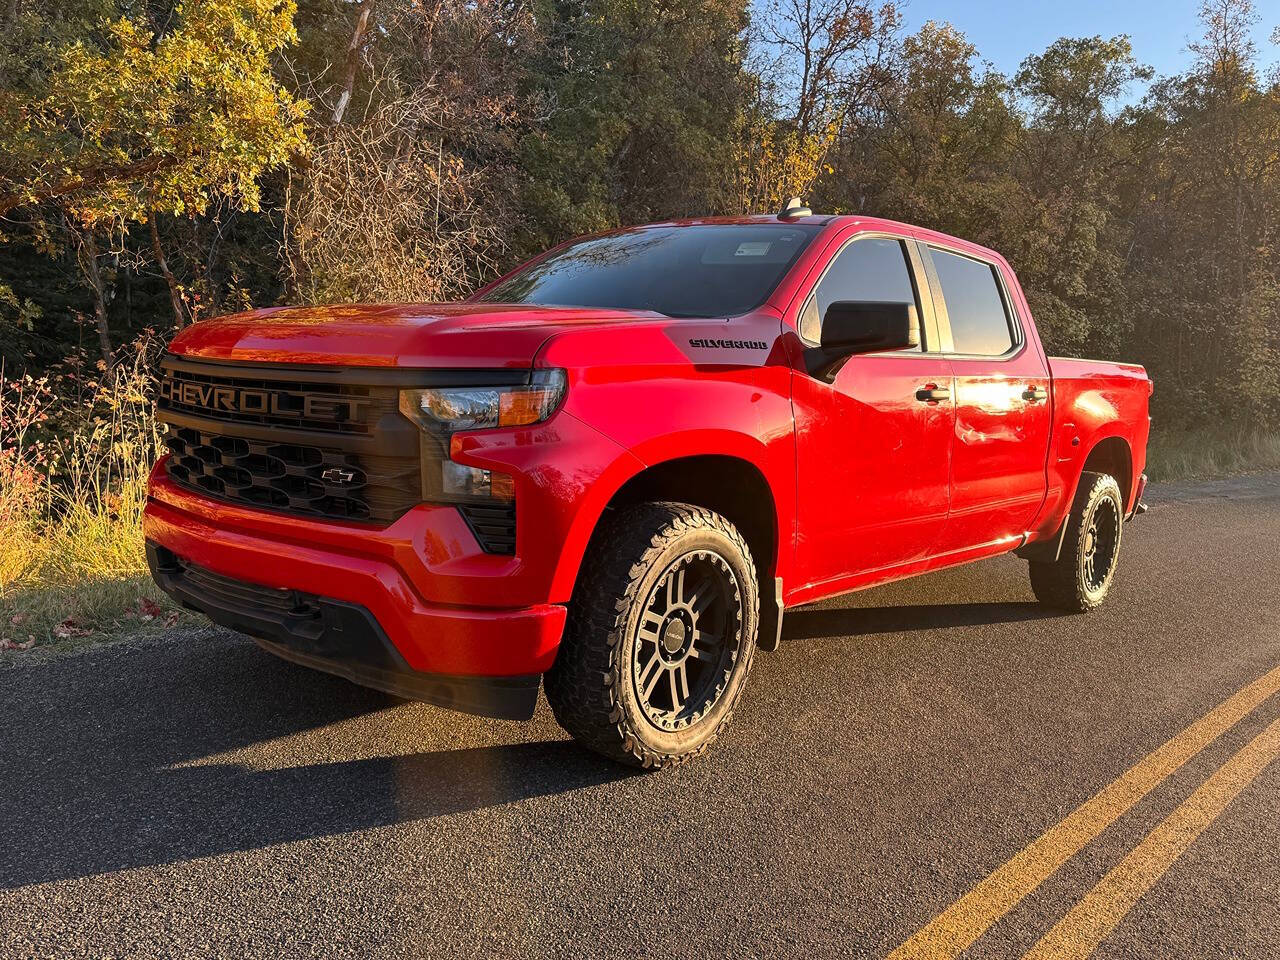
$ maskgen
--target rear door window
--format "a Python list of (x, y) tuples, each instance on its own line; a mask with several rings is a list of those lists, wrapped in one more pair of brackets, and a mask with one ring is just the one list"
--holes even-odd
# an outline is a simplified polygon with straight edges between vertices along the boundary
[(954, 353), (987, 356), (999, 356), (1009, 351), (1015, 343), (1010, 316), (995, 267), (991, 264), (934, 247), (930, 249), (950, 323)]

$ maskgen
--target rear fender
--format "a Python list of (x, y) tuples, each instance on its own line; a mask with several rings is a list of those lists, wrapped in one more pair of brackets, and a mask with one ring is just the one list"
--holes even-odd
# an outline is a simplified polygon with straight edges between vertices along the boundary
[[(1092, 433), (1082, 436), (1077, 424), (1067, 422), (1056, 430), (1055, 444), (1050, 456), (1049, 496), (1028, 544), (1018, 554), (1029, 559), (1043, 559), (1041, 554), (1051, 549), (1056, 560), (1068, 516), (1084, 472), (1092, 457), (1110, 441), (1122, 445), (1127, 464), (1123, 474), (1115, 477), (1121, 488), (1126, 515), (1134, 506), (1142, 466), (1137, 461), (1131, 438), (1123, 423), (1113, 422), (1099, 425)], [(1114, 474), (1120, 471), (1113, 468), (1106, 471)], [(1034, 550), (1036, 556), (1029, 555)]]

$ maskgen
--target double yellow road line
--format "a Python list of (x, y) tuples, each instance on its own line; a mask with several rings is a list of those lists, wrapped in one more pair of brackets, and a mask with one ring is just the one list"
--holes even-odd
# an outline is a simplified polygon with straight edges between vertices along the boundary
[[(1158, 748), (1004, 863), (890, 954), (891, 960), (956, 957), (1108, 827), (1165, 780), (1280, 689), (1279, 666), (1242, 689)], [(1280, 755), (1280, 723), (1278, 719), (1227, 761), (1056, 924), (1026, 955), (1038, 959), (1088, 957), (1138, 900), (1244, 788)]]

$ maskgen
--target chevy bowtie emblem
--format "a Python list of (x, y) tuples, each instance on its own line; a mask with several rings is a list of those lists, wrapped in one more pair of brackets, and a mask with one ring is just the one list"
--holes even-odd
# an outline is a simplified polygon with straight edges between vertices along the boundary
[(340, 485), (344, 485), (352, 483), (356, 477), (355, 471), (338, 467), (330, 467), (321, 473), (321, 479), (329, 483)]

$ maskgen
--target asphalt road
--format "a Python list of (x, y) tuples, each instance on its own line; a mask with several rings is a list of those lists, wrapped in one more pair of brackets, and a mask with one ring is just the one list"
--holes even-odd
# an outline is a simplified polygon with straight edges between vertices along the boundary
[[(388, 698), (272, 658), (233, 633), (210, 629), (59, 653), (0, 654), (0, 956), (340, 957), (883, 956), (960, 902), (987, 912), (969, 956), (1019, 956), (1065, 917), (1085, 912), (1083, 951), (1118, 957), (1280, 956), (1280, 764), (1266, 732), (1280, 715), (1280, 697), (1254, 683), (1280, 666), (1280, 475), (1152, 492), (1153, 511), (1127, 527), (1119, 582), (1106, 608), (1090, 617), (1051, 616), (1034, 604), (1021, 561), (1004, 558), (788, 613), (782, 650), (758, 657), (740, 712), (710, 756), (682, 770), (637, 775), (579, 750), (557, 729), (544, 703), (529, 725), (477, 719)], [(1127, 883), (1100, 880), (1137, 864)]]

